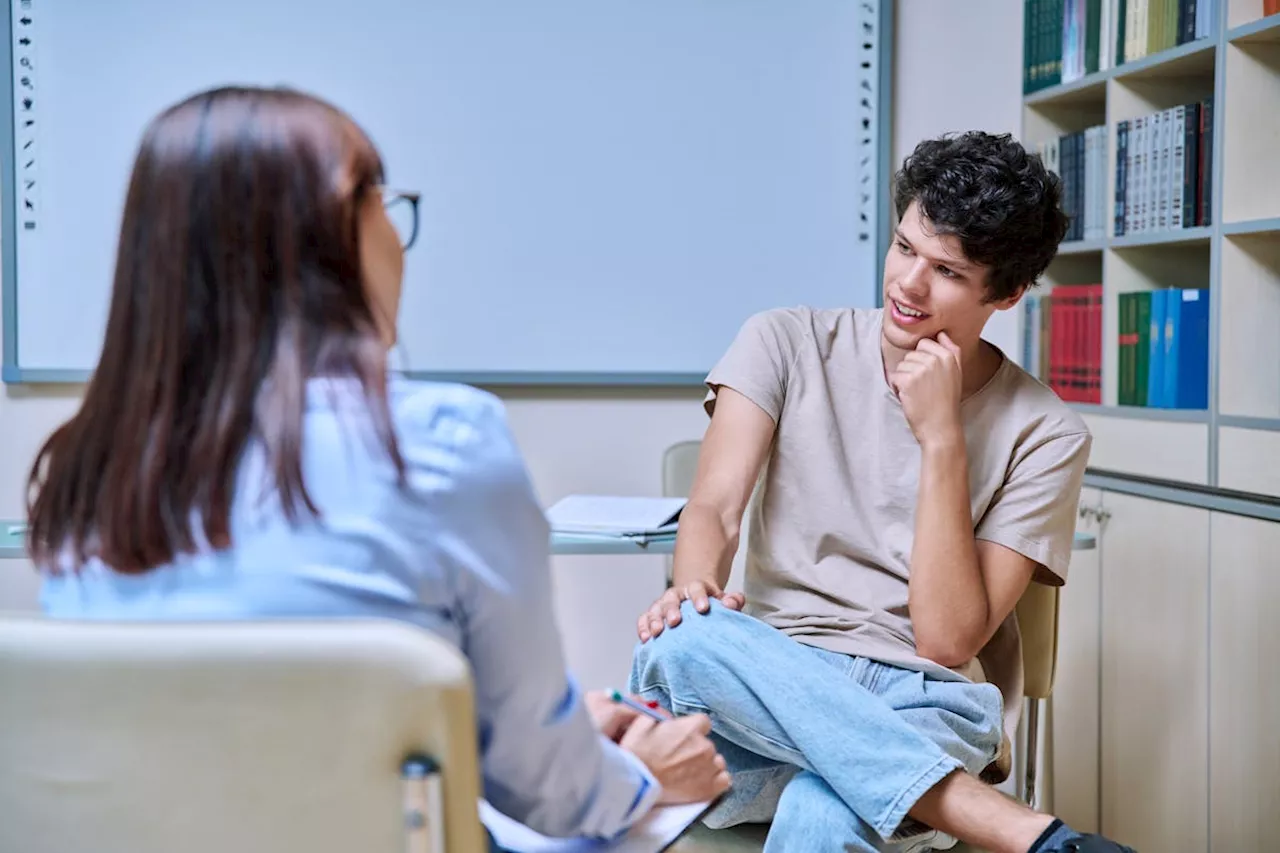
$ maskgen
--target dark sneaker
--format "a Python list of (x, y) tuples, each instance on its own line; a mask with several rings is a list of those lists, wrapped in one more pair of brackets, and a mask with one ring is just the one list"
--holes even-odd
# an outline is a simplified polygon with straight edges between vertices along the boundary
[(1093, 834), (1075, 834), (1054, 846), (1041, 847), (1036, 853), (1137, 853), (1135, 849), (1117, 843), (1099, 835)]

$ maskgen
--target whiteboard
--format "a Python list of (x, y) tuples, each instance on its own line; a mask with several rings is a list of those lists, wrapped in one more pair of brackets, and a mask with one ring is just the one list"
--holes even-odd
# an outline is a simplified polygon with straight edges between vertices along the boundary
[(485, 383), (680, 383), (701, 381), (746, 317), (758, 310), (789, 304), (875, 306), (887, 229), (887, 10), (871, 0), (651, 0), (219, 0), (10, 0), (4, 49), (10, 107), (0, 111), (0, 143), (6, 148), (3, 205), (4, 380), (82, 381), (97, 362), (104, 328), (121, 210), (132, 161), (144, 127), (162, 108), (198, 90), (229, 83), (283, 84), (317, 94), (350, 113), (370, 135), (385, 160), (389, 185), (423, 193), (420, 235), (407, 256), (396, 366), (413, 374)]

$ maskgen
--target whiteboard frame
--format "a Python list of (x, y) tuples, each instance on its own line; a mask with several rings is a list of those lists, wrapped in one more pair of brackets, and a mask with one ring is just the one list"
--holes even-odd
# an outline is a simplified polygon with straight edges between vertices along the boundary
[[(0, 328), (3, 333), (3, 345), (0, 349), (0, 382), (11, 385), (30, 384), (83, 384), (91, 378), (92, 370), (25, 368), (20, 365), (18, 341), (17, 226), (17, 170), (13, 65), (13, 6), (21, 0), (7, 0), (0, 28), (0, 153), (4, 167), (0, 179)], [(876, 268), (872, 288), (876, 307), (883, 306), (882, 286), (884, 254), (892, 228), (891, 179), (894, 167), (891, 161), (892, 123), (893, 0), (878, 0), (877, 69), (877, 123), (876, 186), (879, 196), (875, 226)], [(440, 372), (411, 370), (403, 373), (407, 378), (471, 384), (479, 386), (542, 387), (623, 387), (688, 388), (702, 386), (706, 373), (664, 372), (596, 372), (484, 371)]]

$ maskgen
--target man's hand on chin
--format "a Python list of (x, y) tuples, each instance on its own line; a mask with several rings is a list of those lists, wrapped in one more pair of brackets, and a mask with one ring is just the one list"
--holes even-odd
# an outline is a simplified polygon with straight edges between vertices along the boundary
[(945, 444), (962, 435), (960, 408), (962, 388), (962, 374), (959, 348), (945, 332), (940, 332), (937, 340), (922, 339), (914, 350), (907, 353), (889, 376), (889, 382), (901, 402), (905, 416), (918, 442), (923, 446)]

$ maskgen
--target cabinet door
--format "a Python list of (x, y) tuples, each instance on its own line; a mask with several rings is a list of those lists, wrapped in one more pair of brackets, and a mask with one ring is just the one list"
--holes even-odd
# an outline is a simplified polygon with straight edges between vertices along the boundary
[[(1102, 553), (1100, 540), (1098, 548), (1073, 552), (1067, 579), (1059, 594), (1058, 651), (1053, 693), (1050, 701), (1049, 728), (1052, 735), (1047, 807), (1071, 826), (1082, 831), (1096, 832), (1099, 827), (1100, 558)], [(1102, 493), (1095, 489), (1084, 489), (1080, 498), (1081, 517), (1076, 529), (1100, 537), (1096, 513), (1102, 503)]]
[(1102, 830), (1110, 837), (1141, 850), (1165, 853), (1204, 853), (1208, 845), (1208, 583), (1210, 512), (1108, 491), (1103, 502), (1109, 517), (1103, 524), (1101, 585), (1102, 605), (1101, 728)]
[(1277, 677), (1277, 660), (1280, 656), (1280, 623), (1274, 615), (1280, 592), (1280, 524), (1214, 512), (1212, 520), (1210, 654), (1210, 769), (1212, 851), (1226, 853), (1259, 853), (1274, 850), (1280, 835), (1280, 681)]

